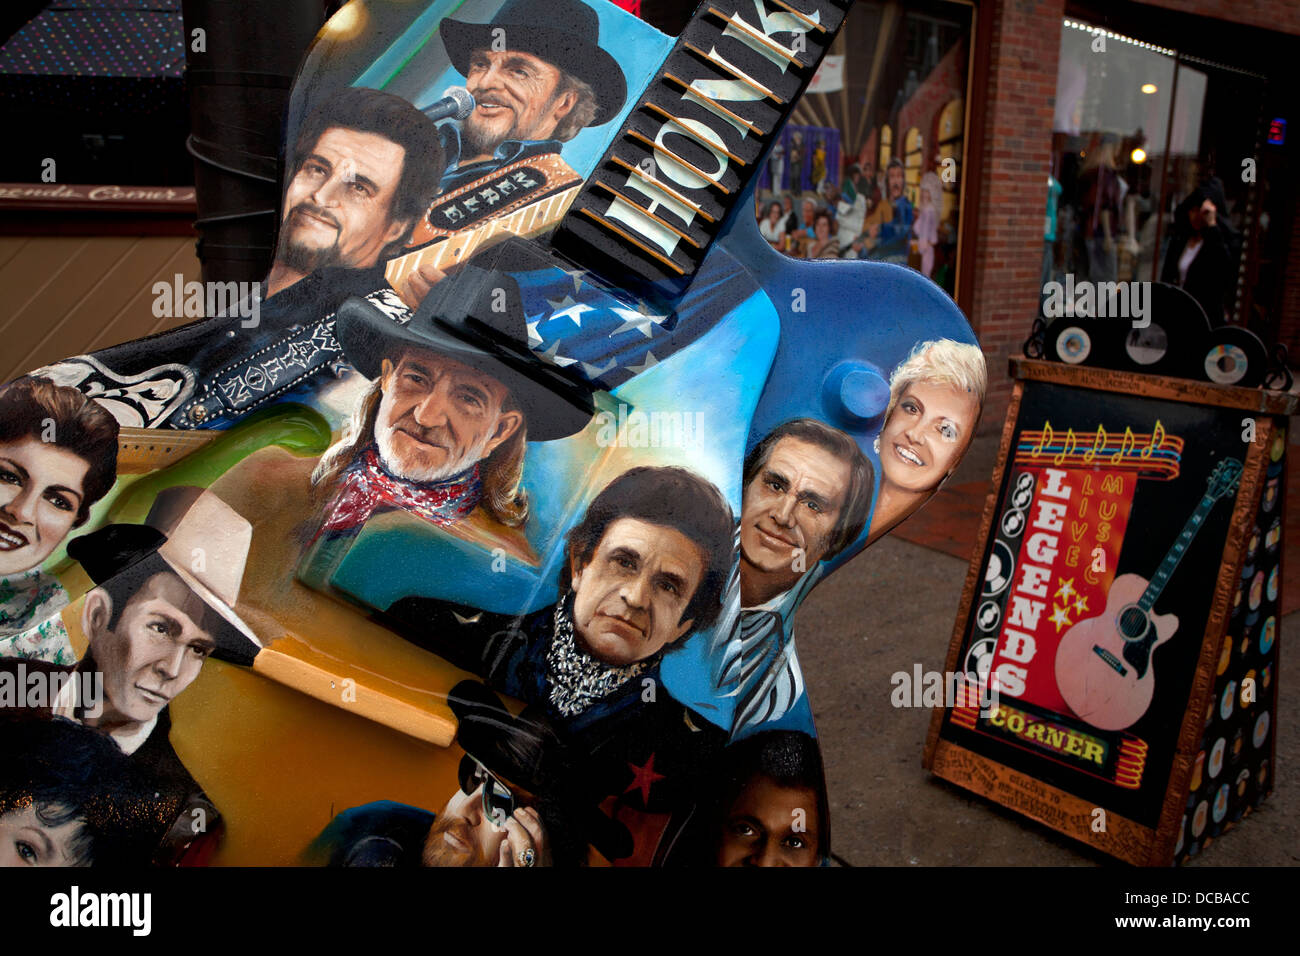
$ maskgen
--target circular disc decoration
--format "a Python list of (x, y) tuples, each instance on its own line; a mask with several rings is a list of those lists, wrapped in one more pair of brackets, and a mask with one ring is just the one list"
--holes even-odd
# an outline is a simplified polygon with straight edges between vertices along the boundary
[(1229, 680), (1224, 690), (1220, 704), (1220, 718), (1226, 720), (1230, 716), (1233, 710), (1235, 696), (1236, 694), (1237, 684), (1235, 680)]
[(1252, 742), (1255, 748), (1260, 748), (1266, 740), (1269, 728), (1270, 718), (1268, 712), (1263, 712), (1258, 717), (1255, 724), (1253, 733)]
[(1015, 560), (1008, 546), (1000, 541), (995, 541), (992, 553), (989, 560), (983, 591), (986, 596), (994, 596), (1001, 593), (1009, 584), (1014, 572)]
[(1271, 512), (1277, 501), (1279, 480), (1278, 478), (1272, 478), (1267, 481), (1262, 504), (1262, 509), (1266, 512)]
[(1261, 655), (1266, 655), (1270, 652), (1274, 642), (1276, 630), (1276, 617), (1270, 616), (1265, 621), (1260, 631), (1259, 644)]
[(1068, 326), (1057, 334), (1054, 343), (1055, 353), (1059, 360), (1068, 364), (1076, 365), (1085, 363), (1092, 352), (1092, 339), (1088, 332), (1079, 326)]
[(1250, 778), (1250, 771), (1247, 769), (1242, 769), (1237, 777), (1236, 788), (1238, 797), (1244, 797)]
[(1212, 748), (1208, 764), (1209, 777), (1212, 779), (1217, 777), (1222, 769), (1224, 756), (1226, 748), (1226, 739), (1220, 736)]
[(1169, 338), (1164, 328), (1154, 323), (1143, 328), (1133, 328), (1125, 339), (1125, 350), (1129, 358), (1135, 363), (1141, 366), (1153, 365), (1165, 357), (1169, 348)]
[(966, 655), (965, 666), (965, 672), (978, 682), (987, 681), (996, 646), (996, 638), (983, 638), (973, 644)]
[(988, 632), (995, 631), (1000, 623), (1001, 611), (997, 603), (992, 600), (987, 600), (979, 607), (976, 617), (978, 627), (981, 631)]
[(1203, 372), (1206, 379), (1217, 384), (1252, 388), (1261, 384), (1267, 371), (1267, 351), (1259, 337), (1248, 329), (1237, 326), (1224, 326), (1214, 329), (1207, 338), (1203, 354)]
[(1213, 819), (1215, 823), (1221, 822), (1225, 816), (1228, 808), (1229, 785), (1225, 782), (1217, 792), (1213, 806), (1212, 813)]

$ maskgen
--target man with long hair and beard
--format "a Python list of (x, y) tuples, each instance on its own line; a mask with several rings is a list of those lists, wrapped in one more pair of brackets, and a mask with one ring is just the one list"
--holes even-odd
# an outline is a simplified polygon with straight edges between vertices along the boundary
[[(360, 400), (339, 442), (324, 453), (312, 476), (318, 502), (324, 502), (318, 539), (347, 542), (379, 510), (401, 509), (454, 534), (535, 564), (536, 557), (522, 532), (528, 517), (528, 502), (522, 487), (526, 438), (543, 441), (566, 437), (582, 429), (592, 417), (591, 392), (571, 383), (558, 391), (545, 375), (506, 359), (510, 347), (526, 351), (527, 333), (518, 286), (508, 274), (467, 266), (461, 279), (427, 302), (408, 324), (398, 325), (361, 300), (352, 300), (339, 310), (338, 335), (347, 360), (373, 382)], [(489, 335), (483, 332), (485, 321), (496, 326)]]

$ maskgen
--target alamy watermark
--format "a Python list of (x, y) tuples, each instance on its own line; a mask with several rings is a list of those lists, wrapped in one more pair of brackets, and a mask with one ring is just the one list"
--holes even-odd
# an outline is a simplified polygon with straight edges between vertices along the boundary
[(616, 412), (607, 410), (599, 412), (594, 419), (597, 426), (596, 440), (598, 447), (665, 448), (693, 449), (703, 446), (703, 412), (669, 412), (630, 410), (628, 404), (620, 403)]
[(154, 293), (153, 315), (158, 318), (176, 318), (235, 317), (242, 319), (241, 328), (256, 328), (260, 322), (261, 283), (243, 281), (211, 282), (185, 281), (184, 275), (177, 273), (172, 282), (157, 281), (150, 290)]
[(890, 695), (891, 704), (897, 708), (911, 707), (940, 708), (950, 709), (961, 706), (978, 706), (981, 718), (989, 718), (998, 711), (999, 696), (995, 681), (990, 679), (977, 679), (965, 672), (924, 671), (920, 663), (915, 663), (912, 672), (898, 671), (892, 675), (890, 681), (894, 688)]
[[(41, 709), (54, 708), (66, 691), (69, 701), (77, 704), (87, 717), (94, 719), (102, 715), (104, 698), (102, 673), (98, 671), (49, 671), (41, 669), (28, 670), (26, 664), (20, 662), (14, 670), (0, 672), (0, 711), (8, 709)], [(75, 685), (68, 691), (69, 684)]]
[(1064, 283), (1053, 280), (1044, 284), (1042, 291), (1044, 297), (1043, 312), (1045, 317), (1051, 319), (1067, 317), (1132, 319), (1133, 328), (1144, 328), (1150, 325), (1151, 285), (1150, 281), (1095, 282), (1088, 280), (1075, 281), (1073, 274), (1067, 272)]

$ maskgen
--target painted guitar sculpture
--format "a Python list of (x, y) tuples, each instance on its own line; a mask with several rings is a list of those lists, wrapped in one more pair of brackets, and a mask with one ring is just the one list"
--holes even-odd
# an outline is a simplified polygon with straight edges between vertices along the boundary
[(1055, 674), (1059, 692), (1075, 714), (1093, 726), (1105, 730), (1121, 730), (1137, 722), (1149, 709), (1155, 690), (1153, 652), (1174, 636), (1179, 621), (1175, 614), (1156, 614), (1152, 609), (1207, 516), (1219, 499), (1235, 494), (1243, 464), (1235, 459), (1220, 460), (1209, 480), (1207, 490), (1150, 581), (1136, 574), (1119, 575), (1111, 584), (1104, 613), (1076, 624), (1062, 638), (1055, 660)]
[[(771, 765), (797, 769), (810, 822), (796, 843), (801, 866), (829, 859), (829, 822), (820, 754), (793, 637), (794, 614), (810, 589), (933, 494), (972, 437), (986, 385), (984, 355), (954, 301), (919, 273), (885, 263), (790, 260), (762, 240), (753, 216), (756, 173), (841, 25), (848, 0), (707, 0), (676, 39), (603, 0), (368, 0), (360, 37), (327, 27), (305, 59), (289, 110), (285, 195), (276, 260), (257, 321), (224, 315), (49, 365), (0, 390), (0, 459), (26, 462), (0, 474), (0, 594), (0, 670), (42, 667), (53, 675), (113, 666), (114, 623), (155, 593), (189, 609), (185, 665), (104, 680), (133, 735), (118, 754), (91, 724), (50, 722), (50, 740), (0, 722), (0, 743), (26, 747), (39, 769), (78, 743), (98, 747), (99, 779), (124, 781), (124, 759), (152, 774), (162, 753), (168, 801), (152, 815), (185, 825), (147, 833), (145, 859), (173, 863), (419, 865), (727, 863), (750, 858), (721, 820)], [(509, 58), (555, 66), (581, 82), (554, 102), (584, 104), (584, 123), (517, 125), (491, 70)], [(437, 127), (415, 105), (462, 81), (480, 103), (460, 127)], [(22, 523), (47, 458), (66, 490), (40, 538)], [(418, 262), (450, 272), (413, 310), (395, 294)], [(909, 393), (942, 394), (947, 442)], [(62, 408), (81, 416), (47, 449), (41, 424)], [(189, 807), (228, 823), (193, 836)], [(537, 833), (486, 825), (518, 811)], [(0, 816), (15, 786), (0, 760)]]

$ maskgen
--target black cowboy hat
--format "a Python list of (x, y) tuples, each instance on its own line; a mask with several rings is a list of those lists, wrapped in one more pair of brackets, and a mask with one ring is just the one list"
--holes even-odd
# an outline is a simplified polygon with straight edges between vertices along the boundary
[[(483, 25), (444, 18), (438, 27), (452, 64), (463, 75), (468, 76), (471, 53), (491, 48), (499, 35), (506, 48), (532, 54), (589, 84), (596, 95), (598, 104), (593, 125), (606, 123), (619, 113), (626, 99), (626, 83), (623, 72), (613, 57), (598, 45), (599, 20), (595, 11), (580, 0), (506, 0), (491, 23)], [(493, 33), (504, 29), (504, 35)]]
[(466, 679), (453, 687), (448, 695), (448, 704), (458, 720), (457, 741), (469, 755), (501, 779), (524, 788), (545, 801), (546, 813), (561, 813), (586, 842), (611, 861), (632, 855), (633, 841), (627, 827), (602, 812), (598, 805), (604, 796), (596, 782), (584, 774), (570, 750), (543, 718), (525, 713), (516, 718), (503, 705), (497, 695), (481, 682)]
[(406, 348), (429, 349), (492, 376), (509, 390), (525, 417), (529, 438), (539, 442), (567, 437), (581, 431), (594, 416), (593, 387), (578, 373), (547, 364), (528, 348), (526, 318), (517, 283), (508, 274), (467, 265), (435, 288), (408, 323), (400, 324), (361, 297), (348, 298), (336, 312), (337, 337), (349, 362), (368, 378), (374, 379), (380, 376), (382, 359), (395, 362)]

